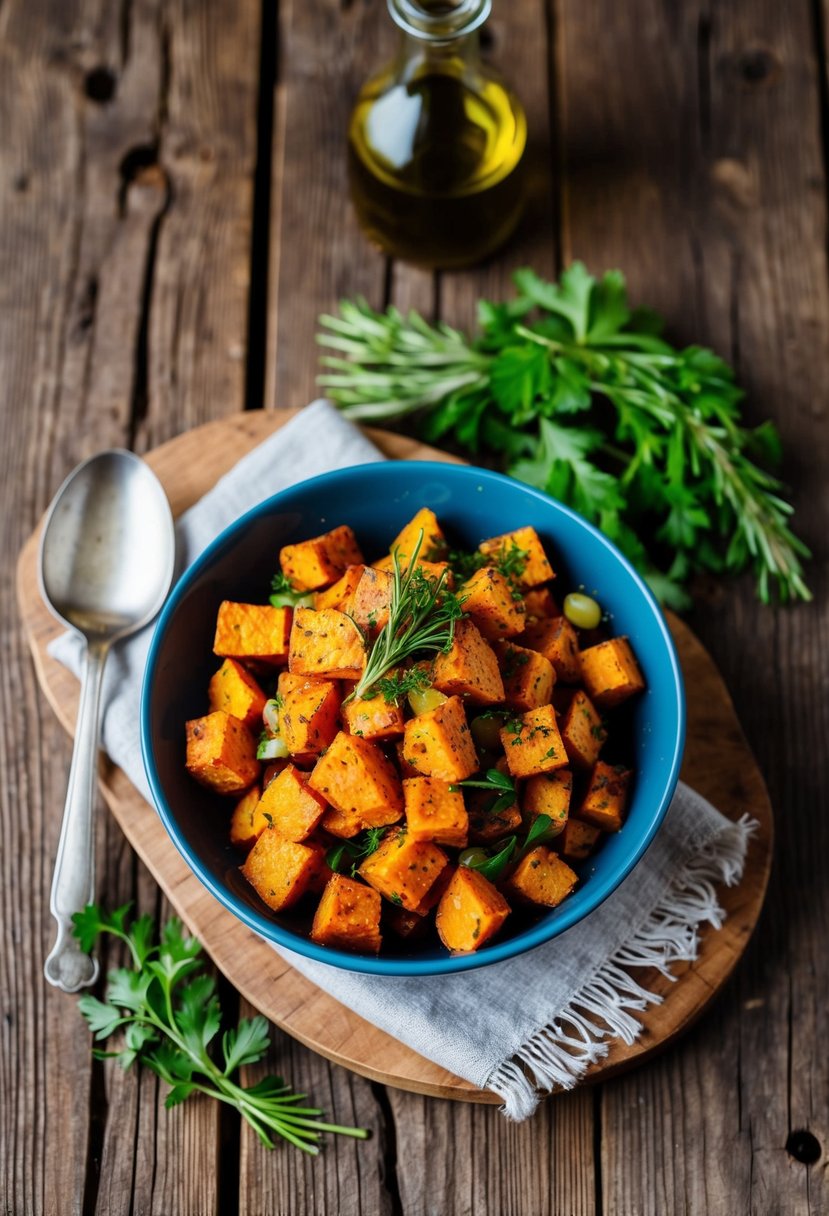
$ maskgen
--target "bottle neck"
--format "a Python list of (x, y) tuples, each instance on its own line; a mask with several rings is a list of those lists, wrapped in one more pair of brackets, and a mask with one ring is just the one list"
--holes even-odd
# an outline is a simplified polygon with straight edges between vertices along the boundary
[(491, 0), (387, 0), (391, 17), (409, 38), (436, 46), (452, 43), (478, 30), (489, 16), (491, 9)]

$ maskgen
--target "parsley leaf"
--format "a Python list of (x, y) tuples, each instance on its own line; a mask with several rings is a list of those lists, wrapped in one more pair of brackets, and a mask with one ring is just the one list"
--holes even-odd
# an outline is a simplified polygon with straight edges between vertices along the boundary
[(122, 1047), (112, 1052), (95, 1051), (97, 1058), (116, 1058), (125, 1069), (137, 1062), (149, 1068), (171, 1087), (165, 1103), (169, 1109), (198, 1091), (236, 1107), (267, 1147), (274, 1148), (274, 1133), (306, 1152), (316, 1155), (319, 1137), (324, 1130), (365, 1139), (366, 1131), (319, 1122), (319, 1109), (297, 1106), (300, 1096), (292, 1094), (281, 1078), (267, 1077), (254, 1086), (244, 1087), (231, 1078), (238, 1068), (261, 1059), (268, 1047), (268, 1028), (265, 1018), (241, 1019), (236, 1027), (225, 1031), (221, 1041), (221, 1066), (210, 1050), (222, 1024), (215, 980), (204, 971), (199, 942), (184, 933), (181, 923), (173, 918), (163, 927), (159, 942), (154, 944), (151, 918), (143, 916), (128, 926), (129, 904), (110, 913), (93, 904), (74, 916), (74, 932), (85, 952), (91, 950), (102, 933), (113, 935), (128, 945), (134, 966), (113, 970), (109, 975), (104, 1002), (88, 994), (79, 997), (78, 1006), (98, 1042), (122, 1029)]

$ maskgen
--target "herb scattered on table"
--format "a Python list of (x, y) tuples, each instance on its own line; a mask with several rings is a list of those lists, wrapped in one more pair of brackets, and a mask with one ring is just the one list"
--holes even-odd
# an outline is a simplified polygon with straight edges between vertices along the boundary
[(375, 312), (362, 300), (342, 302), (338, 316), (321, 316), (320, 343), (337, 353), (322, 357), (329, 372), (320, 378), (329, 395), (350, 418), (374, 422), (415, 416), (420, 436), (431, 442), (451, 439), (467, 452), (495, 454), (509, 474), (567, 503), (598, 525), (642, 571), (661, 600), (677, 608), (688, 605), (687, 582), (696, 571), (737, 572), (752, 568), (762, 601), (811, 599), (800, 562), (810, 552), (789, 527), (792, 506), (781, 497), (783, 486), (767, 469), (779, 460), (780, 441), (770, 421), (750, 430), (741, 424), (739, 404), (743, 396), (731, 368), (711, 351), (697, 345), (677, 350), (661, 337), (661, 320), (649, 310), (631, 310), (622, 273), (611, 271), (598, 280), (576, 261), (552, 284), (525, 268), (514, 275), (518, 295), (505, 303), (479, 302), (479, 332), (473, 340), (445, 324), (430, 325), (415, 313)]
[(463, 613), (460, 601), (447, 587), (447, 569), (443, 570), (437, 578), (429, 578), (417, 564), (423, 540), (422, 528), (405, 570), (401, 570), (400, 555), (395, 551), (393, 555), (393, 568), (388, 620), (370, 646), (362, 676), (343, 703), (362, 698), (393, 669), (408, 659), (450, 650), (454, 636), (455, 623)]
[(205, 1094), (236, 1108), (268, 1148), (274, 1148), (274, 1133), (314, 1156), (321, 1133), (326, 1131), (366, 1139), (367, 1131), (318, 1121), (321, 1110), (300, 1105), (305, 1094), (293, 1094), (281, 1078), (269, 1076), (246, 1088), (231, 1078), (239, 1068), (262, 1059), (270, 1043), (267, 1020), (261, 1016), (242, 1020), (222, 1034), (219, 1051), (208, 1051), (221, 1027), (222, 1016), (213, 978), (204, 972), (200, 946), (196, 939), (185, 935), (180, 922), (174, 918), (165, 923), (158, 943), (153, 944), (153, 919), (146, 914), (127, 925), (130, 904), (109, 913), (92, 904), (74, 916), (74, 933), (84, 950), (90, 953), (102, 933), (109, 933), (127, 944), (133, 965), (109, 972), (104, 1002), (87, 993), (77, 1003), (96, 1039), (102, 1041), (121, 1029), (124, 1043), (119, 1051), (94, 1051), (97, 1058), (117, 1058), (125, 1069), (137, 1062), (151, 1069), (171, 1087), (164, 1106), (171, 1108), (195, 1093)]

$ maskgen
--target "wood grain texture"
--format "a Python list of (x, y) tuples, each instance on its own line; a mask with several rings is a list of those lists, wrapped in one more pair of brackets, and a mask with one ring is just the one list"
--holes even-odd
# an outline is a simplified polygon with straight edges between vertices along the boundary
[(594, 268), (623, 266), (635, 299), (659, 307), (678, 341), (707, 341), (733, 362), (748, 391), (748, 420), (776, 419), (788, 458), (783, 473), (793, 487), (797, 526), (817, 552), (810, 574), (816, 604), (780, 613), (758, 605), (749, 582), (700, 586), (700, 608), (690, 620), (720, 666), (783, 816), (782, 841), (759, 934), (715, 1015), (651, 1070), (614, 1082), (602, 1092), (601, 1123), (603, 1195), (608, 1211), (799, 1212), (827, 1210), (826, 1168), (809, 1168), (786, 1154), (787, 1137), (795, 1129), (809, 1128), (826, 1151), (829, 1111), (826, 1053), (814, 1048), (826, 1031), (829, 976), (822, 956), (829, 904), (824, 883), (827, 823), (813, 814), (820, 781), (824, 783), (827, 729), (826, 469), (827, 443), (825, 374), (829, 328), (825, 247), (826, 181), (820, 126), (820, 61), (809, 3), (639, 4), (636, 24), (608, 1), (587, 6), (563, 0), (556, 6), (564, 202), (564, 257), (581, 256)]
[[(320, 1053), (376, 1081), (435, 1096), (494, 1102), (496, 1098), (449, 1074), (356, 1017), (302, 977), (215, 901), (198, 883), (169, 840), (157, 816), (116, 769), (110, 769), (103, 784), (106, 799), (127, 836), (194, 933), (238, 990), (278, 1025)], [(746, 873), (739, 888), (721, 893), (729, 920), (719, 933), (705, 932), (699, 961), (678, 969), (679, 984), (649, 972), (642, 981), (665, 997), (665, 1003), (643, 1014), (644, 1034), (633, 1046), (614, 1042), (606, 1059), (593, 1067), (592, 1078), (607, 1077), (658, 1050), (695, 1020), (728, 975), (742, 952), (761, 908), (771, 854), (771, 812), (759, 772), (743, 741), (728, 695), (702, 648), (684, 626), (672, 620), (688, 687), (689, 730), (684, 772), (708, 798), (734, 819), (749, 811), (759, 819), (760, 831), (751, 846)], [(273, 411), (246, 414), (188, 432), (148, 456), (178, 512), (204, 493), (253, 444), (279, 428), (293, 414)], [(71, 728), (78, 684), (47, 654), (48, 641), (61, 631), (39, 598), (34, 568), (35, 536), (21, 555), (18, 577), (20, 607), (44, 690), (64, 725)], [(412, 458), (441, 458), (442, 454), (402, 437), (371, 431), (385, 453)], [(181, 469), (192, 469), (186, 497), (179, 486)]]

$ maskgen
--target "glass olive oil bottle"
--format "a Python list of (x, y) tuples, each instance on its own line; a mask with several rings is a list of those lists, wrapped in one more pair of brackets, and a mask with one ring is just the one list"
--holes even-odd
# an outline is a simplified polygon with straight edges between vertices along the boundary
[(428, 267), (457, 268), (483, 260), (509, 236), (519, 220), (523, 205), (522, 159), (526, 143), (526, 118), (517, 97), (479, 58), (478, 31), (490, 12), (491, 0), (388, 0), (390, 13), (402, 32), (400, 51), (394, 63), (363, 85), (351, 117), (349, 133), (349, 168), (352, 195), (359, 222), (370, 239), (393, 256)]

